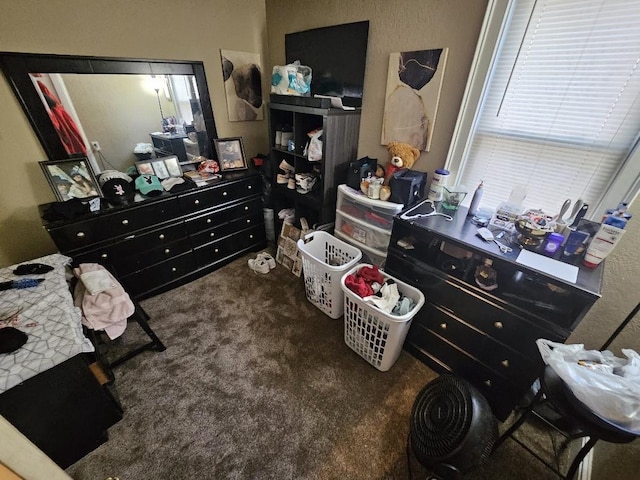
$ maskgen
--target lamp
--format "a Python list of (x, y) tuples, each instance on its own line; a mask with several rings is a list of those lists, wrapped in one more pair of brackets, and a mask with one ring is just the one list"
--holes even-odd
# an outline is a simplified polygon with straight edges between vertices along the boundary
[(164, 125), (164, 117), (160, 99), (159, 94), (160, 89), (162, 88), (163, 80), (164, 80), (162, 76), (158, 77), (152, 74), (151, 79), (151, 83), (153, 90), (155, 90), (160, 111), (161, 115), (161, 125)]

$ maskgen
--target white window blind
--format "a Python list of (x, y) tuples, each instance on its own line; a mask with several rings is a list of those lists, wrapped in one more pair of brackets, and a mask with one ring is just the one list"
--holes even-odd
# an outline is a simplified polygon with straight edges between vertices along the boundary
[(483, 179), (485, 184), (482, 206), (495, 207), (507, 198), (512, 190), (526, 188), (525, 206), (556, 214), (565, 199), (581, 199), (592, 206), (597, 204), (623, 169), (638, 140), (640, 125), (640, 0), (515, 0), (508, 25), (481, 101), (481, 107), (457, 168), (457, 181), (472, 189)]

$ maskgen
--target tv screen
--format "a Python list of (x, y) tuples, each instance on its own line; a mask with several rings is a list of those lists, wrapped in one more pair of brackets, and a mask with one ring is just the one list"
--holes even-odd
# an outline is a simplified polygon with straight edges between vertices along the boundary
[(363, 21), (354, 23), (318, 28), (285, 35), (285, 51), (287, 64), (299, 60), (301, 64), (312, 68), (311, 96), (318, 94), (341, 97), (344, 105), (359, 107), (362, 103), (368, 37), (369, 21)]

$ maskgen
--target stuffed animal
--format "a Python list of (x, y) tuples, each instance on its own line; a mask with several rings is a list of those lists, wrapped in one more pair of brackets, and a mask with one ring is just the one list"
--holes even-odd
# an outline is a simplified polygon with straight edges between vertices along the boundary
[(389, 186), (389, 182), (392, 175), (397, 171), (403, 168), (411, 169), (421, 154), (420, 150), (406, 143), (392, 141), (386, 146), (390, 156), (389, 164), (384, 170), (385, 174), (384, 179), (384, 184), (380, 192), (380, 199), (386, 200), (390, 197), (391, 193)]

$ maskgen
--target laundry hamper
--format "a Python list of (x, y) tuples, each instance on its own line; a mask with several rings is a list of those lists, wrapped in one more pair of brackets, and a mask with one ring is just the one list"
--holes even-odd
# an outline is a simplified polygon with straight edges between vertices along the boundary
[(424, 304), (425, 298), (421, 291), (381, 271), (380, 272), (385, 280), (391, 279), (395, 281), (401, 294), (412, 299), (414, 303), (413, 308), (404, 315), (398, 316), (386, 313), (374, 305), (367, 303), (358, 295), (346, 287), (345, 280), (347, 276), (356, 273), (361, 267), (372, 267), (368, 264), (358, 264), (344, 274), (341, 280), (341, 287), (344, 293), (344, 329), (345, 343), (364, 359), (380, 371), (386, 371), (390, 369), (399, 357), (405, 339), (410, 327), (412, 319)]
[(359, 262), (363, 253), (358, 249), (324, 231), (315, 231), (308, 234), (297, 242), (298, 249), (302, 255), (302, 260), (305, 288), (307, 299), (331, 318), (336, 319), (342, 316), (344, 306), (342, 289), (340, 287), (340, 279), (345, 272)]

